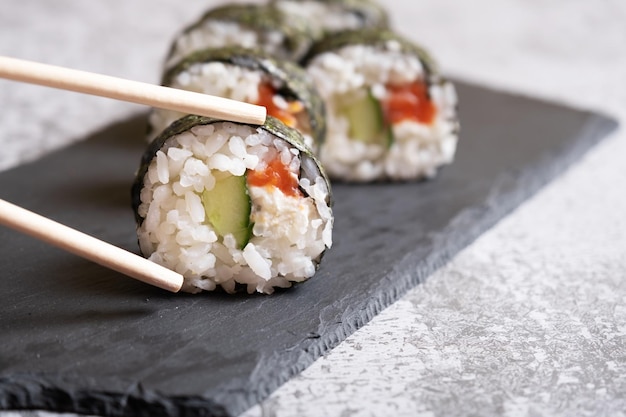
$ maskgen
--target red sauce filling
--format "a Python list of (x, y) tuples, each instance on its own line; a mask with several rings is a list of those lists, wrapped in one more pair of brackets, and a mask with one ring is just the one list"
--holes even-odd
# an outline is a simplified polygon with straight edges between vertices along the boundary
[(437, 110), (435, 106), (428, 96), (427, 88), (424, 82), (417, 81), (413, 83), (404, 85), (387, 85), (388, 96), (383, 102), (383, 106), (386, 122), (393, 124), (398, 123), (404, 120), (414, 120), (424, 124), (429, 124), (433, 122)]
[(275, 159), (269, 163), (265, 169), (261, 171), (257, 170), (247, 172), (247, 180), (249, 185), (262, 187), (263, 186), (274, 186), (283, 192), (283, 194), (291, 196), (300, 196), (301, 193), (298, 187), (298, 181), (297, 176), (292, 173), (285, 164), (283, 164), (279, 159)]
[(273, 98), (276, 92), (270, 83), (261, 83), (258, 88), (259, 98), (258, 105), (266, 107), (268, 115), (272, 116), (282, 121), (286, 125), (290, 127), (296, 128), (298, 123), (295, 113), (303, 110), (301, 103), (297, 102), (289, 103), (287, 109), (283, 109), (275, 105)]

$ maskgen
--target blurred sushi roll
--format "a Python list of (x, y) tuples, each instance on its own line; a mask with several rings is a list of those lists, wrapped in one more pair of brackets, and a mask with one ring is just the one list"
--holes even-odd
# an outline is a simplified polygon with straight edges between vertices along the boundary
[(305, 19), (295, 16), (288, 16), (272, 5), (246, 4), (234, 4), (219, 7), (209, 10), (197, 21), (189, 26), (174, 40), (167, 58), (166, 67), (169, 67), (195, 51), (210, 48), (216, 48), (228, 46), (239, 46), (247, 48), (262, 50), (278, 59), (297, 61), (305, 54), (312, 42), (313, 35)]
[(319, 155), (329, 175), (335, 179), (358, 182), (382, 180), (410, 180), (433, 177), (441, 166), (453, 162), (458, 137), (457, 96), (453, 85), (439, 74), (434, 62), (425, 50), (388, 31), (362, 30), (345, 32), (326, 38), (315, 45), (304, 60), (306, 69), (313, 79), (326, 104), (327, 134)]
[(369, 28), (386, 29), (389, 24), (389, 18), (383, 7), (374, 1), (366, 0), (274, 0), (274, 4), (282, 11), (288, 15), (304, 18), (312, 28), (312, 34), (327, 35), (344, 31)]
[(151, 143), (143, 158), (132, 191), (138, 238), (142, 254), (157, 263), (183, 274), (185, 278), (183, 290), (189, 292), (216, 289), (219, 285), (229, 294), (244, 288), (249, 292), (272, 293), (276, 287), (284, 288), (313, 276), (325, 250), (331, 246), (333, 217), (330, 206), (330, 186), (318, 162), (305, 145), (299, 133), (270, 116), (264, 126), (254, 126), (189, 115), (175, 122)]
[[(164, 74), (162, 82), (165, 86), (213, 95), (265, 106), (269, 115), (278, 119), (288, 126), (300, 130), (308, 147), (315, 148), (325, 137), (325, 113), (323, 101), (314, 86), (311, 79), (302, 68), (292, 62), (275, 60), (264, 53), (238, 47), (202, 50), (189, 55)], [(154, 109), (150, 116), (150, 139), (155, 137), (168, 126), (184, 114), (170, 110)]]

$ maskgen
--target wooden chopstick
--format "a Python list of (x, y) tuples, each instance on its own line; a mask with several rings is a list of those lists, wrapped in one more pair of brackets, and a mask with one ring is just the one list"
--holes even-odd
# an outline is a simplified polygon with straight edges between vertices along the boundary
[(264, 123), (266, 118), (266, 107), (259, 106), (225, 98), (144, 83), (72, 69), (1, 56), (0, 57), (0, 78), (4, 78), (29, 83), (94, 95), (192, 114), (239, 122), (259, 125)]
[(88, 235), (42, 216), (0, 199), (0, 223), (11, 228), (34, 237), (82, 257), (146, 283), (173, 292), (178, 292), (183, 284), (183, 276), (144, 258)]

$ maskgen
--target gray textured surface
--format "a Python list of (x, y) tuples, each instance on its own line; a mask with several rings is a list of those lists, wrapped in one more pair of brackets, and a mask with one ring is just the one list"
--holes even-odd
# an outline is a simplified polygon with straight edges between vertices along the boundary
[[(626, 153), (626, 139), (622, 131), (596, 149), (581, 163), (460, 254), (454, 261), (395, 304), (248, 414), (253, 415), (471, 415), (624, 415), (626, 386), (625, 337), (626, 226), (624, 222), (626, 175), (623, 158)], [(610, 112), (626, 121), (626, 57), (622, 52), (626, 43), (623, 2), (558, 1), (547, 4), (510, 0), (498, 2), (483, 0), (476, 2), (397, 2), (390, 5), (395, 20), (402, 31), (423, 40), (436, 54), (446, 72), (498, 86)], [(151, 18), (136, 23), (145, 3), (116, 1), (96, 3), (25, 1), (1, 5), (0, 53), (155, 82), (162, 49), (181, 21), (188, 21), (204, 6), (193, 3), (183, 10), (170, 1), (150, 2)], [(0, 82), (0, 102), (13, 103), (16, 111), (0, 113), (0, 124), (7, 137), (0, 160), (3, 169), (84, 136), (128, 113), (135, 107), (98, 99)], [(127, 51), (120, 60), (119, 50)]]

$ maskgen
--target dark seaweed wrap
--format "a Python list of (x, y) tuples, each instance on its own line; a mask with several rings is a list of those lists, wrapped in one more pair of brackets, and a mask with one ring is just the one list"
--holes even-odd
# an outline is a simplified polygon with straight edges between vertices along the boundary
[(213, 62), (220, 62), (263, 72), (268, 76), (279, 94), (287, 99), (296, 99), (302, 103), (309, 117), (311, 133), (316, 145), (320, 145), (324, 140), (326, 128), (325, 106), (312, 81), (301, 67), (291, 62), (278, 60), (259, 50), (255, 51), (238, 47), (227, 47), (223, 48), (202, 50), (189, 55), (165, 73), (162, 80), (164, 86), (171, 85), (175, 76), (186, 71), (195, 64)]
[[(285, 37), (283, 44), (284, 56), (276, 56), (279, 58), (297, 61), (306, 53), (313, 41), (315, 35), (305, 20), (295, 17), (286, 15), (272, 5), (244, 4), (234, 4), (221, 6), (208, 11), (198, 20), (183, 30), (182, 35), (202, 27), (207, 21), (214, 20), (238, 23), (243, 26), (259, 33), (270, 31), (280, 31)], [(175, 41), (168, 54), (170, 58), (175, 48)]]
[(340, 4), (355, 15), (358, 16), (362, 23), (362, 28), (381, 29), (385, 29), (389, 27), (389, 18), (387, 12), (381, 5), (374, 1), (366, 0), (321, 0), (323, 3)]
[[(224, 120), (192, 115), (187, 115), (172, 124), (150, 143), (143, 155), (131, 190), (132, 206), (137, 224), (140, 225), (144, 220), (138, 213), (138, 208), (141, 203), (140, 195), (149, 166), (159, 150), (164, 146), (169, 139), (185, 132), (196, 126), (225, 122)], [(261, 126), (249, 125), (258, 129), (262, 129), (292, 145), (300, 151), (300, 160), (301, 164), (299, 178), (308, 178), (313, 182), (319, 175), (323, 178), (328, 190), (327, 204), (332, 206), (332, 198), (330, 182), (320, 163), (304, 141), (302, 136), (298, 131), (287, 126), (275, 118), (268, 116), (265, 123)], [(308, 197), (308, 193), (301, 188), (302, 193)], [(242, 124), (236, 122), (227, 123)]]
[[(380, 29), (385, 29), (389, 28), (389, 17), (385, 9), (379, 4), (372, 0), (317, 0), (317, 2), (332, 5), (336, 5), (347, 11), (357, 17), (360, 23), (359, 28)], [(288, 1), (300, 2), (311, 1), (309, 0), (290, 0)], [(275, 0), (274, 3), (280, 3), (281, 0)], [(326, 35), (330, 34), (328, 31)]]

